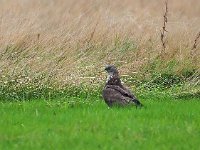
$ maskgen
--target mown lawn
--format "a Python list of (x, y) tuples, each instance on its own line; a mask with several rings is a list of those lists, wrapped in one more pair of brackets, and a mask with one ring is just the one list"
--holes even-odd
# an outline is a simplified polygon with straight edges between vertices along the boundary
[(68, 149), (72, 150), (79, 149), (87, 150), (102, 149), (116, 150), (129, 149), (165, 149), (167, 150), (172, 149), (176, 150), (191, 149), (200, 149), (200, 102), (198, 99), (178, 100), (174, 100), (169, 98), (165, 98), (157, 100), (152, 100), (149, 98), (143, 98), (142, 102), (146, 105), (146, 109), (124, 108), (114, 108), (110, 109), (99, 99), (94, 98), (84, 103), (67, 104), (67, 100), (55, 100), (49, 101), (41, 100), (37, 100), (22, 102), (0, 102), (0, 149), (4, 150), (17, 149), (21, 150), (24, 149)]

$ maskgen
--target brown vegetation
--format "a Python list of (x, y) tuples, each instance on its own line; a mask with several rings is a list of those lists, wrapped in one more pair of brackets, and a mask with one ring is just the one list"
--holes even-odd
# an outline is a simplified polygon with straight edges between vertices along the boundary
[[(88, 83), (93, 82), (97, 83), (102, 82), (101, 78), (105, 78), (105, 74), (103, 74), (103, 69), (105, 64), (114, 64), (118, 66), (122, 74), (136, 75), (142, 78), (148, 78), (152, 72), (169, 72), (178, 74), (185, 70), (198, 70), (200, 62), (193, 63), (194, 58), (190, 55), (192, 47), (195, 41), (195, 37), (199, 30), (200, 20), (200, 0), (169, 0), (168, 3), (167, 44), (165, 42), (165, 54), (161, 61), (158, 56), (163, 47), (160, 38), (160, 31), (163, 25), (163, 14), (165, 11), (165, 3), (161, 0), (126, 0), (122, 1), (118, 0), (115, 1), (107, 0), (96, 1), (92, 0), (47, 0), (39, 1), (31, 0), (27, 1), (21, 0), (8, 0), (0, 2), (0, 70), (1, 75), (6, 75), (13, 76), (17, 75), (36, 76), (44, 74), (63, 83), (80, 83), (83, 79)], [(199, 58), (200, 45), (196, 43), (195, 50), (195, 59)]]

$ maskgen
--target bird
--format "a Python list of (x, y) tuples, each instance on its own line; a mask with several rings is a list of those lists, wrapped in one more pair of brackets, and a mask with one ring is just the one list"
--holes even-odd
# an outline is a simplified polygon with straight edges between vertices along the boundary
[(140, 107), (140, 109), (143, 105), (131, 92), (129, 89), (122, 85), (122, 83), (120, 79), (119, 73), (117, 69), (114, 65), (108, 65), (105, 67), (105, 71), (108, 73), (108, 77), (105, 85), (103, 89), (102, 95), (105, 102), (109, 107), (117, 106), (120, 107), (134, 105), (137, 107), (135, 108)]

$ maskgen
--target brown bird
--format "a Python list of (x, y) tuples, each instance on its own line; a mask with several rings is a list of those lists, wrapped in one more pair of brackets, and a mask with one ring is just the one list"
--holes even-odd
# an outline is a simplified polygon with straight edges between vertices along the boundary
[(141, 107), (143, 106), (137, 98), (126, 88), (122, 85), (117, 68), (113, 65), (107, 65), (105, 68), (108, 74), (108, 78), (104, 88), (103, 91), (103, 97), (106, 103), (109, 107), (116, 106), (126, 106), (134, 104), (137, 107)]

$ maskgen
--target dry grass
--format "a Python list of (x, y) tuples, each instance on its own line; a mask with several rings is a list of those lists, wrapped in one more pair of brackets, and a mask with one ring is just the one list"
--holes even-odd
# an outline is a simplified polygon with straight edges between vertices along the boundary
[[(173, 73), (179, 73), (186, 69), (187, 70), (199, 69), (199, 61), (195, 61), (199, 58), (200, 45), (198, 40), (195, 52), (195, 58), (190, 55), (193, 44), (196, 36), (199, 31), (200, 19), (200, 0), (169, 0), (168, 3), (167, 41), (165, 50), (166, 54), (161, 63), (152, 69), (149, 64), (155, 63), (162, 48), (162, 44), (160, 40), (160, 31), (163, 25), (163, 16), (165, 9), (165, 3), (161, 0), (129, 0), (119, 1), (103, 0), (99, 1), (95, 0), (45, 0), (41, 1), (29, 0), (1, 0), (0, 3), (0, 68), (1, 74), (13, 76), (20, 74), (25, 74), (28, 76), (34, 76), (46, 74), (63, 83), (79, 83), (84, 79), (87, 83), (91, 82), (97, 84), (105, 78), (105, 74), (102, 72), (104, 65), (110, 63), (118, 65), (122, 74), (142, 74), (145, 78), (151, 70), (157, 72), (169, 71)], [(170, 62), (174, 62), (173, 67), (169, 66)]]

